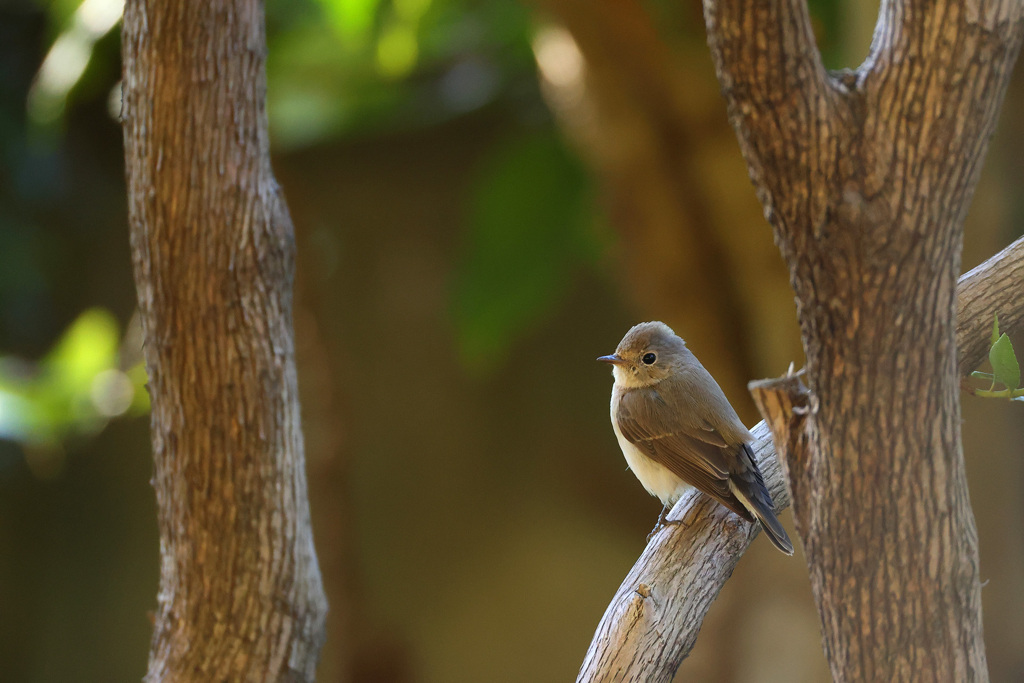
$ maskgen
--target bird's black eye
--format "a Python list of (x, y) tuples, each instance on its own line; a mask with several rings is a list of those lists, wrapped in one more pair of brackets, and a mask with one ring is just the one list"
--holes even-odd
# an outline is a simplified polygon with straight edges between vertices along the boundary
[(657, 359), (656, 355), (653, 353), (646, 353), (642, 358), (642, 362), (647, 365), (651, 365), (655, 363)]

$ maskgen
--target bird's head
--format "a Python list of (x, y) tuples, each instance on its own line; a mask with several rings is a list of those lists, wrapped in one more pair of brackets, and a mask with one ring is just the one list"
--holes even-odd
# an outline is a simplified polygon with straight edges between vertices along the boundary
[(619, 343), (614, 354), (600, 357), (596, 359), (613, 365), (613, 374), (617, 382), (628, 388), (636, 388), (654, 385), (669, 376), (674, 368), (680, 364), (688, 353), (684, 341), (674, 333), (672, 329), (660, 321), (639, 323), (631, 328)]

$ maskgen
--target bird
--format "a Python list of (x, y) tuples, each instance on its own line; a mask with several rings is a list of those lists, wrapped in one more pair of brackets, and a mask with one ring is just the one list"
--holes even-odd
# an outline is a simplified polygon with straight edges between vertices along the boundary
[(669, 326), (658, 320), (636, 324), (624, 336), (613, 354), (596, 359), (612, 365), (614, 380), (610, 406), (612, 427), (628, 466), (650, 494), (660, 499), (664, 506), (655, 532), (661, 527), (666, 513), (691, 486), (705, 493), (747, 521), (758, 523), (775, 547), (787, 555), (793, 555), (793, 545), (777, 517), (772, 499), (755, 461), (750, 444), (757, 440), (745, 427), (716, 381)]

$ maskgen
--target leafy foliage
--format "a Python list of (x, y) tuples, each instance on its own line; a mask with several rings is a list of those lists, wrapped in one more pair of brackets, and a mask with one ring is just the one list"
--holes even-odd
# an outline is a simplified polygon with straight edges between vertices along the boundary
[(566, 292), (573, 269), (596, 260), (605, 246), (597, 230), (589, 179), (578, 161), (553, 133), (542, 133), (511, 142), (496, 151), (483, 170), (473, 195), (463, 261), (457, 280), (455, 299), (455, 316), (463, 359), (477, 370), (491, 365), (505, 354), (515, 333), (552, 310)]
[(74, 321), (50, 351), (38, 363), (11, 357), (0, 358), (0, 437), (35, 447), (56, 446), (68, 438), (98, 432), (111, 418), (124, 414), (140, 414), (148, 411), (148, 397), (144, 390), (145, 374), (140, 364), (126, 372), (120, 369), (119, 336), (117, 322), (107, 310), (95, 308), (84, 312)]
[(1011, 342), (1004, 332), (990, 350), (989, 359), (993, 369), (994, 379), (1012, 391), (1020, 387), (1020, 368)]
[[(1021, 384), (1020, 367), (1011, 341), (1005, 333), (1000, 334), (997, 314), (994, 318), (993, 329), (990, 340), (991, 345), (989, 355), (989, 361), (992, 367), (992, 373), (976, 371), (971, 374), (973, 378), (989, 380), (992, 384), (988, 390), (976, 389), (971, 392), (979, 396), (1024, 401), (1024, 390), (1020, 389)], [(1001, 390), (995, 389), (997, 384), (1001, 384), (1005, 388)]]
[(533, 83), (533, 63), (529, 44), (530, 26), (526, 7), (512, 0), (469, 1), (465, 0), (272, 0), (268, 4), (268, 104), (272, 137), (278, 149), (306, 146), (330, 137), (393, 130), (436, 123), (480, 107), (519, 90), (520, 83)]

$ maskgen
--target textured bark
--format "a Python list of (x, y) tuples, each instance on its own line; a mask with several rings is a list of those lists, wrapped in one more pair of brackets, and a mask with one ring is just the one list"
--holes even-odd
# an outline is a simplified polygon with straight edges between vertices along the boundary
[(1024, 327), (1024, 238), (1020, 238), (998, 254), (960, 277), (957, 292), (957, 319), (958, 367), (961, 375), (967, 375), (981, 364), (988, 356), (993, 318), (998, 313), (1001, 331), (1017, 336)]
[[(758, 531), (703, 496), (691, 495), (679, 500), (669, 518), (687, 520), (687, 526), (668, 526), (654, 536), (614, 596), (597, 629), (578, 676), (578, 681), (670, 681), (695, 643), (705, 615)], [(1024, 242), (1024, 237), (960, 279), (957, 292), (959, 319), (956, 338), (961, 360), (961, 372), (966, 375), (986, 357), (992, 310), (998, 310), (1009, 335), (1024, 334)], [(783, 475), (784, 466), (795, 498), (809, 495), (800, 455), (806, 453), (808, 433), (805, 427), (817, 405), (797, 376), (787, 376), (780, 379), (751, 383), (751, 391), (761, 410), (770, 416), (771, 430), (764, 421), (751, 430), (759, 440), (754, 453), (779, 510), (791, 504)], [(980, 348), (975, 330), (981, 330)], [(783, 458), (776, 457), (776, 444)]]
[(835, 680), (988, 680), (982, 629), (977, 537), (962, 459), (954, 310), (964, 219), (1020, 44), (1023, 6), (1018, 3), (883, 1), (870, 55), (858, 71), (829, 76), (823, 69), (803, 0), (760, 2), (705, 0), (705, 12), (712, 55), (753, 180), (791, 274), (807, 363), (807, 381), (816, 409), (804, 420), (806, 451), (787, 453), (797, 483), (793, 507), (823, 628), (826, 657)]
[(265, 102), (263, 3), (253, 0), (161, 2), (128, 0), (123, 29), (123, 112), (132, 250), (152, 404), (152, 431), (161, 551), (161, 582), (147, 681), (312, 681), (322, 639), (326, 607), (310, 527), (291, 322), (294, 243), (291, 221), (270, 167)]
[[(652, 683), (671, 681), (680, 664), (693, 648), (705, 615), (744, 552), (758, 533), (758, 527), (746, 522), (707, 496), (692, 489), (677, 502), (667, 519), (684, 521), (686, 526), (668, 525), (655, 534), (615, 594), (596, 631), (577, 678), (578, 682), (626, 681)], [(751, 431), (758, 439), (754, 453), (773, 499), (780, 510), (789, 505), (789, 498), (767, 428), (761, 422)]]

